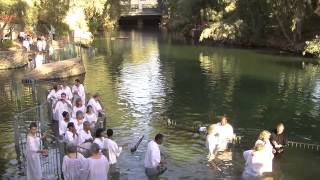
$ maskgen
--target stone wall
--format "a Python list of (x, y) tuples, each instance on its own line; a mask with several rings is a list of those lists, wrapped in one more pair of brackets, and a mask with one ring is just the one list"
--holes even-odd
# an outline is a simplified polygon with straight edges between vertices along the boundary
[(25, 52), (21, 50), (17, 50), (19, 51), (0, 51), (0, 70), (9, 69), (20, 68), (26, 66), (28, 63), (28, 54)]

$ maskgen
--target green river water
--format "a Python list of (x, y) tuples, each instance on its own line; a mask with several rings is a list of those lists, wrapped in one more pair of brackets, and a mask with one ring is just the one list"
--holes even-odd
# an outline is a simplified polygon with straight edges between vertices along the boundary
[[(84, 52), (84, 62), (87, 72), (84, 78), (85, 91), (91, 93), (99, 92), (102, 97), (102, 101), (107, 110), (108, 118), (107, 125), (115, 130), (115, 140), (125, 149), (119, 159), (119, 163), (121, 174), (120, 179), (146, 179), (143, 166), (144, 153), (148, 142), (155, 134), (161, 132), (166, 136), (162, 149), (167, 159), (168, 171), (162, 175), (160, 179), (239, 179), (243, 168), (242, 151), (252, 147), (259, 130), (266, 129), (271, 130), (279, 121), (284, 122), (290, 140), (319, 144), (320, 140), (320, 68), (317, 60), (275, 55), (267, 51), (198, 46), (177, 39), (171, 35), (152, 31), (122, 30), (112, 36), (129, 37), (125, 39), (116, 39), (112, 40), (108, 37), (95, 40), (95, 52)], [(0, 71), (0, 133), (0, 172), (4, 178), (19, 176), (19, 171), (16, 167), (14, 141), (13, 121), (12, 117), (15, 113), (29, 108), (44, 100), (48, 85), (40, 86), (36, 92), (30, 85), (25, 85), (20, 82), (25, 70)], [(244, 133), (250, 134), (246, 142), (234, 148), (232, 166), (225, 168), (220, 173), (207, 167), (206, 157), (207, 151), (204, 145), (204, 137), (191, 131), (195, 123), (216, 123), (221, 114), (226, 114), (229, 118), (229, 122), (239, 134)], [(320, 152), (310, 150), (289, 148), (278, 161), (274, 179), (320, 179)], [(143, 134), (145, 137), (135, 154), (130, 154), (129, 149)], [(167, 118), (174, 122), (175, 126), (168, 126)]]

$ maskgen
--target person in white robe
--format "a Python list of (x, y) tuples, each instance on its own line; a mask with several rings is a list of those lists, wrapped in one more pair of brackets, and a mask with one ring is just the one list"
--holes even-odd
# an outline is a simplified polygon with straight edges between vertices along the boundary
[(40, 69), (38, 68), (42, 68), (41, 67), (44, 62), (44, 55), (40, 52), (36, 54), (35, 59), (35, 68)]
[(147, 148), (144, 161), (145, 172), (148, 177), (152, 178), (160, 175), (166, 171), (166, 167), (164, 165), (164, 161), (161, 161), (161, 158), (159, 144), (160, 146), (163, 142), (163, 135), (161, 134), (157, 134), (155, 137), (155, 139), (149, 142)]
[(269, 140), (270, 138), (271, 133), (265, 130), (263, 130), (259, 135), (259, 137), (255, 144), (255, 145), (260, 144), (264, 145), (264, 149), (263, 152), (265, 155), (265, 162), (263, 168), (261, 170), (266, 173), (271, 173), (273, 169), (272, 167), (272, 163), (274, 156), (273, 152), (275, 152), (275, 151)]
[(100, 103), (100, 98), (99, 94), (96, 94), (92, 96), (88, 102), (88, 105), (92, 106), (93, 111), (96, 115), (97, 117), (99, 114), (100, 113), (104, 113), (104, 109), (103, 111), (101, 104)]
[(113, 176), (118, 176), (115, 174), (118, 174), (117, 169), (118, 169), (117, 164), (117, 159), (120, 155), (122, 151), (122, 147), (119, 147), (115, 141), (113, 139), (112, 141), (113, 134), (113, 130), (111, 129), (107, 129), (107, 134), (108, 138), (105, 139), (105, 146), (108, 151), (108, 158), (110, 166), (110, 178), (112, 179)]
[(47, 47), (47, 43), (45, 37), (43, 36), (41, 37), (42, 47), (42, 51), (46, 51)]
[(66, 98), (71, 101), (73, 97), (73, 95), (71, 89), (67, 84), (66, 82), (63, 82), (61, 86), (61, 92), (64, 92), (66, 94)]
[(104, 143), (105, 145), (105, 137), (104, 139), (103, 134), (104, 130), (102, 128), (98, 128), (96, 131), (95, 135), (95, 139), (94, 139), (93, 143), (95, 143), (99, 145), (100, 151), (102, 151), (106, 149)]
[(215, 128), (216, 130), (216, 126), (217, 125), (213, 124), (209, 126), (207, 132), (208, 133), (206, 137), (206, 146), (209, 151), (208, 156), (207, 155), (208, 159), (209, 162), (215, 159), (216, 154), (218, 149), (219, 140)]
[(74, 144), (67, 144), (67, 156), (66, 154), (63, 158), (62, 169), (64, 180), (77, 180), (86, 179), (83, 177), (87, 177), (88, 176), (88, 172), (87, 169), (88, 169), (87, 165), (87, 161), (82, 154), (77, 152), (77, 146)]
[(58, 85), (56, 84), (54, 84), (53, 87), (53, 89), (51, 89), (47, 97), (47, 100), (50, 101), (51, 101), (52, 105), (53, 106), (54, 106), (61, 96), (62, 91), (60, 90)]
[(81, 111), (77, 111), (76, 114), (76, 118), (71, 120), (71, 122), (73, 122), (75, 126), (77, 133), (78, 133), (83, 129), (84, 117), (82, 112)]
[(74, 99), (74, 101), (79, 97), (81, 98), (82, 102), (82, 104), (85, 104), (85, 90), (83, 85), (81, 84), (79, 79), (76, 79), (75, 81), (75, 85), (73, 85), (72, 90), (73, 95)]
[(95, 125), (97, 121), (97, 117), (95, 113), (94, 113), (91, 105), (89, 105), (88, 104), (87, 109), (85, 116), (85, 121), (87, 121), (91, 124), (91, 128), (94, 129), (95, 127)]
[(68, 129), (65, 134), (64, 141), (68, 144), (72, 143), (73, 144), (79, 145), (80, 138), (78, 132), (77, 134), (75, 126), (73, 122), (69, 122), (67, 127)]
[(28, 53), (30, 50), (30, 46), (29, 42), (27, 38), (26, 37), (23, 41), (23, 47), (27, 49), (26, 50)]
[(80, 111), (84, 114), (86, 109), (85, 108), (85, 107), (82, 103), (81, 97), (80, 99), (79, 97), (76, 101), (75, 105), (73, 107), (72, 114), (72, 118), (76, 118), (76, 112)]
[[(42, 178), (42, 171), (40, 161), (40, 154), (44, 154), (45, 155), (49, 152), (46, 150), (40, 150), (40, 138), (36, 136), (37, 128), (37, 126), (35, 122), (31, 122), (29, 128), (29, 132), (27, 136), (26, 149), (27, 170), (27, 180), (41, 180)], [(45, 135), (41, 138), (45, 138), (47, 136)]]
[(83, 124), (83, 128), (84, 129), (80, 130), (79, 134), (80, 140), (79, 139), (80, 152), (81, 152), (85, 155), (89, 155), (89, 150), (91, 145), (93, 141), (93, 138), (91, 134), (91, 127), (89, 122), (87, 121), (86, 120)]
[(87, 159), (88, 161), (88, 165), (89, 175), (88, 180), (107, 180), (108, 178), (109, 164), (108, 160), (104, 155), (100, 153), (99, 145), (95, 143), (94, 142), (91, 146), (90, 150), (92, 155)]
[(65, 133), (66, 133), (68, 124), (70, 121), (70, 117), (68, 112), (65, 111), (62, 113), (63, 119), (62, 121), (59, 121), (59, 135), (63, 137), (64, 137)]
[(227, 120), (226, 116), (224, 116), (220, 119), (222, 120), (216, 125), (217, 132), (219, 136), (218, 152), (219, 151), (226, 151), (224, 150), (228, 149), (228, 144), (231, 143), (232, 143), (234, 135), (233, 131), (233, 127), (227, 122)]
[(43, 46), (42, 42), (40, 38), (37, 38), (37, 43), (36, 44), (38, 52), (41, 52), (43, 48)]
[(53, 116), (54, 120), (61, 121), (63, 120), (62, 113), (62, 112), (66, 111), (70, 113), (71, 111), (72, 105), (70, 101), (66, 99), (66, 95), (65, 93), (61, 93), (61, 97), (56, 103), (54, 106), (53, 111)]
[(245, 167), (242, 175), (242, 179), (246, 180), (250, 180), (257, 179), (263, 175), (263, 167), (265, 166), (266, 160), (264, 149), (266, 147), (262, 144), (258, 143), (259, 144), (256, 144), (253, 150), (250, 150), (244, 151), (243, 155), (245, 160)]

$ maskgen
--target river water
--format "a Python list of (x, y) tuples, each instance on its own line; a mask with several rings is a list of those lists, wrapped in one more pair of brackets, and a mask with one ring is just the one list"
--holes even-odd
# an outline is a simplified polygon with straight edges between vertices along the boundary
[[(143, 167), (144, 154), (146, 150), (147, 142), (153, 138), (155, 134), (161, 132), (166, 136), (162, 149), (169, 170), (162, 175), (161, 179), (238, 179), (243, 168), (242, 151), (252, 147), (259, 131), (263, 129), (272, 129), (279, 121), (284, 122), (290, 140), (320, 144), (320, 134), (318, 130), (320, 126), (320, 69), (317, 60), (275, 55), (267, 51), (197, 46), (179, 39), (172, 35), (151, 31), (124, 30), (111, 35), (129, 38), (114, 39), (109, 37), (95, 39), (95, 52), (91, 51), (84, 54), (84, 62), (87, 72), (84, 78), (85, 91), (91, 93), (99, 92), (107, 112), (108, 119), (107, 126), (114, 129), (114, 138), (124, 149), (119, 161), (121, 174), (120, 179), (146, 179)], [(1, 118), (0, 125), (1, 134), (0, 139), (0, 171), (3, 177), (18, 176), (19, 172), (16, 169), (13, 126), (13, 118), (14, 113), (27, 109), (44, 100), (48, 85), (34, 87), (20, 83), (25, 70), (11, 70), (9, 71), (0, 71), (0, 114)], [(224, 114), (229, 117), (229, 121), (240, 135), (244, 133), (249, 135), (247, 140), (234, 148), (232, 156), (231, 167), (223, 163), (221, 172), (212, 169), (207, 166), (206, 156), (207, 152), (204, 146), (204, 137), (192, 131), (195, 124), (217, 123), (218, 117)], [(289, 148), (286, 152), (277, 162), (277, 168), (274, 179), (314, 179), (320, 176), (318, 169), (320, 162), (319, 152), (310, 150)], [(129, 151), (130, 147), (143, 135), (145, 136), (137, 151), (133, 155)]]

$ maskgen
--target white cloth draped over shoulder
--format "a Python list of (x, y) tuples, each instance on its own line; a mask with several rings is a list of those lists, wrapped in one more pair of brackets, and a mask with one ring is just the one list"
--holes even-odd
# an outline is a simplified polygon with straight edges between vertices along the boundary
[(255, 145), (259, 144), (263, 144), (264, 146), (264, 150), (262, 151), (264, 154), (265, 158), (265, 162), (263, 168), (262, 166), (262, 171), (265, 172), (272, 172), (272, 163), (274, 155), (273, 154), (272, 150), (273, 148), (270, 142), (270, 141), (265, 142), (261, 140), (257, 140), (255, 144)]
[(94, 113), (96, 114), (97, 117), (98, 115), (100, 110), (101, 112), (102, 108), (100, 102), (95, 100), (94, 98), (90, 98), (90, 99), (87, 106), (91, 105)]
[(263, 168), (265, 166), (266, 162), (267, 158), (266, 160), (265, 154), (263, 151), (255, 152), (252, 150), (248, 150), (243, 153), (243, 154), (245, 161), (245, 166), (243, 174), (243, 179), (247, 180), (248, 179), (252, 179), (256, 177), (258, 177), (262, 175), (264, 171)]
[(35, 137), (28, 135), (27, 137), (26, 150), (27, 168), (27, 180), (41, 180), (42, 178), (42, 173), (40, 161), (40, 155), (38, 152), (40, 149), (40, 139), (39, 137)]
[(85, 176), (88, 176), (87, 171), (88, 168), (87, 161), (81, 153), (77, 153), (76, 156), (76, 158), (71, 158), (67, 156), (69, 155), (65, 155), (63, 159), (62, 168), (63, 175), (65, 180), (79, 180), (84, 179)]
[(222, 126), (220, 122), (216, 124), (217, 131), (219, 138), (218, 151), (225, 151), (223, 150), (227, 149), (228, 143), (232, 142), (232, 139), (234, 135), (233, 132), (233, 127), (228, 123)]
[(82, 129), (83, 131), (83, 121), (84, 123), (83, 119), (81, 120), (73, 119), (72, 117), (71, 122), (73, 122), (77, 133), (79, 133)]
[(144, 164), (145, 168), (155, 168), (159, 166), (161, 160), (160, 151), (159, 145), (154, 141), (153, 140), (148, 143), (147, 150), (145, 155)]
[(92, 143), (90, 142), (84, 142), (88, 140), (93, 140), (93, 138), (90, 131), (86, 132), (85, 130), (81, 130), (79, 133), (79, 146), (83, 148), (83, 149), (80, 150), (83, 151), (89, 150)]
[(207, 135), (206, 140), (206, 147), (207, 147), (209, 151), (209, 155), (214, 155), (217, 150), (219, 144), (219, 140), (217, 135), (215, 133), (211, 133), (213, 134)]
[(107, 159), (104, 155), (101, 154), (101, 158), (100, 159), (96, 159), (92, 158), (93, 157), (88, 158), (88, 163), (89, 175), (88, 180), (107, 180), (108, 178), (108, 174), (107, 176), (109, 169), (109, 163)]
[(81, 83), (79, 86), (73, 85), (72, 89), (72, 93), (79, 96), (81, 98), (82, 102), (82, 104), (85, 104), (85, 90), (83, 85)]
[(53, 116), (54, 120), (59, 120), (59, 121), (63, 120), (62, 112), (63, 113), (65, 111), (69, 113), (70, 115), (72, 105), (70, 101), (68, 100), (64, 100), (66, 101), (58, 101), (55, 105), (54, 109), (53, 110)]
[(119, 157), (122, 150), (122, 148), (118, 146), (116, 142), (108, 138), (106, 138), (104, 144), (105, 148), (108, 149), (109, 164), (112, 165), (112, 164), (116, 164), (117, 162), (117, 157)]

